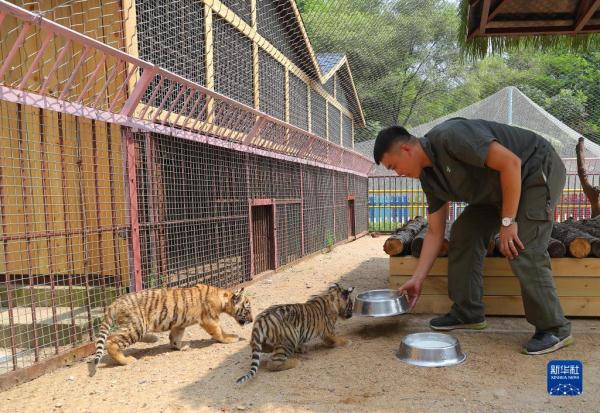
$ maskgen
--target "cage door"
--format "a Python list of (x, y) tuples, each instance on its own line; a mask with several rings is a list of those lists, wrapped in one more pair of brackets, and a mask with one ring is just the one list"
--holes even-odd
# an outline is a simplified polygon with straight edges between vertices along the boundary
[(275, 265), (274, 252), (275, 254), (274, 242), (273, 205), (267, 205), (265, 206), (252, 206), (252, 231), (253, 255), (255, 274), (259, 274), (266, 271), (275, 269)]

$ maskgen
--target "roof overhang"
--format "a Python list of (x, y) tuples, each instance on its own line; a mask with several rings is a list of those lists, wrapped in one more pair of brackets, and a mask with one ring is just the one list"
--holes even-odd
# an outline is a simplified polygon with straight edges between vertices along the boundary
[(467, 29), (467, 38), (499, 36), (554, 35), (574, 35), (596, 33), (600, 32), (600, 0), (549, 0), (541, 1), (519, 0), (462, 0), (468, 2)]

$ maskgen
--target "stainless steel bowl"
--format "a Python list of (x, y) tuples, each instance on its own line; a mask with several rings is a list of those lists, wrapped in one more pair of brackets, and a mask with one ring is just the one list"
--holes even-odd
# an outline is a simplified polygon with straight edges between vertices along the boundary
[(457, 339), (451, 335), (440, 333), (427, 332), (411, 334), (406, 336), (401, 341), (399, 350), (396, 354), (397, 359), (412, 365), (428, 367), (441, 367), (454, 365), (462, 363), (466, 359), (466, 355), (462, 351), (459, 343)]
[(405, 313), (409, 310), (409, 304), (405, 296), (401, 295), (397, 290), (385, 289), (379, 290), (371, 290), (357, 295), (354, 301), (354, 314), (358, 315), (374, 317), (384, 317), (393, 316)]

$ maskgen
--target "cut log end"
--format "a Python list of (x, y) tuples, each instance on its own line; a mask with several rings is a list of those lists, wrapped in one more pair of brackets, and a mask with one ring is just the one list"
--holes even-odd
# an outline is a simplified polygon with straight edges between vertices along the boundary
[(560, 241), (556, 239), (552, 238), (550, 238), (547, 250), (551, 258), (560, 258), (565, 256), (566, 254), (566, 248), (564, 244)]
[(590, 254), (591, 250), (591, 244), (589, 240), (585, 238), (577, 238), (570, 242), (569, 247), (569, 251), (570, 255), (576, 258), (585, 258)]
[(389, 239), (385, 241), (383, 248), (385, 253), (391, 256), (395, 256), (400, 255), (402, 254), (404, 250), (404, 246), (403, 242), (397, 239)]
[(600, 257), (600, 241), (595, 241), (591, 243), (591, 248), (590, 255), (594, 257)]

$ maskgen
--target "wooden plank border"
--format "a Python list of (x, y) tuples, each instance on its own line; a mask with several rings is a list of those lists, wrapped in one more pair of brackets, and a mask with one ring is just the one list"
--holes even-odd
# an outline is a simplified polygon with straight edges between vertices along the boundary
[[(553, 272), (555, 277), (595, 277), (600, 278), (600, 259), (596, 258), (587, 258), (583, 259), (571, 258), (553, 258), (551, 261)], [(484, 277), (490, 277), (501, 276), (499, 277), (514, 276), (510, 267), (508, 260), (504, 258), (489, 257), (484, 259)], [(418, 259), (411, 257), (391, 257), (389, 261), (389, 267), (390, 275), (411, 275), (416, 267)], [(447, 276), (448, 258), (437, 258), (429, 274), (431, 276)]]
[(32, 380), (57, 369), (68, 365), (92, 354), (95, 350), (95, 343), (92, 342), (76, 348), (64, 353), (44, 360), (36, 363), (28, 367), (15, 370), (11, 372), (0, 375), (0, 392), (7, 390), (18, 385)]
[[(554, 279), (559, 297), (579, 296), (600, 297), (600, 277), (555, 277)], [(496, 296), (509, 296), (521, 294), (520, 284), (517, 277), (513, 276), (511, 277), (484, 277), (483, 282), (485, 295)], [(444, 276), (433, 276), (427, 277), (423, 285), (422, 295), (442, 295), (446, 296), (448, 293), (448, 279)], [(397, 288), (410, 279), (412, 275), (390, 275), (390, 287)]]

